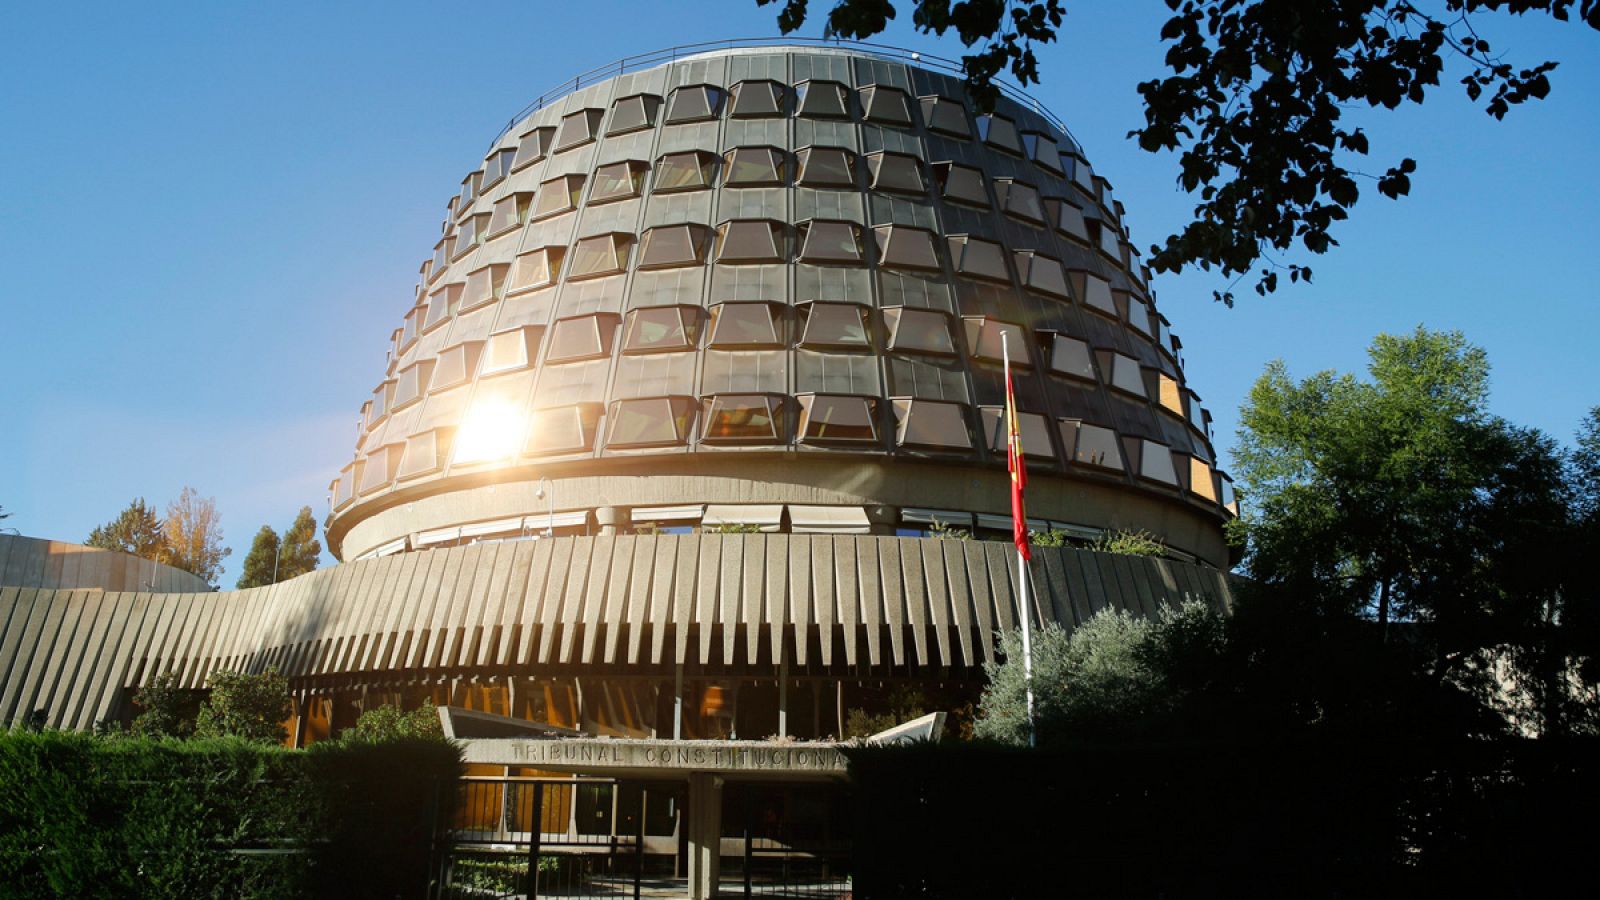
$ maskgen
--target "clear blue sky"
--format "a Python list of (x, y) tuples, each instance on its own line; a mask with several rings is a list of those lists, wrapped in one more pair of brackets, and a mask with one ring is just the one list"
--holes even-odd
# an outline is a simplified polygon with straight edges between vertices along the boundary
[[(232, 555), (223, 584), (231, 586), (252, 534), (264, 522), (282, 529), (303, 503), (322, 516), (326, 483), (350, 457), (357, 407), (381, 375), (387, 336), (409, 304), (418, 264), (431, 250), (443, 204), (501, 126), (531, 98), (577, 73), (629, 54), (714, 38), (775, 35), (774, 10), (747, 1), (589, 3), (279, 3), (216, 9), (210, 4), (14, 4), (5, 15), (6, 51), (0, 59), (0, 501), (22, 533), (77, 541), (140, 494), (163, 506), (187, 483), (218, 499)], [(1408, 153), (1420, 160), (1412, 197), (1397, 204), (1371, 194), (1338, 235), (1343, 247), (1315, 261), (1316, 284), (1262, 299), (1246, 292), (1232, 311), (1209, 300), (1219, 281), (1202, 273), (1157, 279), (1158, 302), (1186, 343), (1190, 380), (1216, 414), (1223, 453), (1231, 443), (1239, 402), (1268, 359), (1284, 357), (1296, 373), (1361, 367), (1372, 335), (1416, 326), (1459, 329), (1491, 354), (1495, 412), (1568, 440), (1586, 408), (1600, 401), (1593, 302), (1600, 191), (1593, 164), (1600, 134), (1600, 35), (1578, 26), (1496, 18), (1490, 33), (1522, 63), (1559, 58), (1552, 96), (1497, 123), (1471, 108), (1448, 81), (1423, 108), (1365, 117), (1377, 162)], [(1066, 119), (1127, 208), (1136, 244), (1154, 243), (1183, 221), (1193, 202), (1176, 190), (1174, 160), (1142, 153), (1123, 136), (1142, 120), (1134, 85), (1161, 72), (1163, 4), (1072, 1), (1062, 41), (1043, 50), (1043, 85), (1031, 92)], [(885, 42), (955, 57), (960, 45), (914, 34), (905, 11)]]

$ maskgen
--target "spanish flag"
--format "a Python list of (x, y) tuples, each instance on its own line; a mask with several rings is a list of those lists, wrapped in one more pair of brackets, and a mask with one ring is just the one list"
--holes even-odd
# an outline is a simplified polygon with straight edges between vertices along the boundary
[(1028, 531), (1023, 494), (1026, 482), (1026, 471), (1008, 351), (1005, 361), (1006, 395), (1006, 412), (1008, 463), (1011, 479), (1011, 506), (1013, 522), (1014, 542), (1022, 559), (1031, 560), (1030, 536)]

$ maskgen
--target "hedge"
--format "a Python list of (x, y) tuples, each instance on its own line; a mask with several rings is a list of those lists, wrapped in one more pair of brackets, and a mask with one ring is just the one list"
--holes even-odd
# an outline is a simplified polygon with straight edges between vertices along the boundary
[(445, 741), (419, 739), (375, 743), (335, 741), (299, 751), (229, 739), (191, 740), (95, 737), (77, 732), (0, 732), (0, 896), (122, 897), (412, 897), (426, 893), (432, 825), (449, 812), (460, 770), (459, 750)]

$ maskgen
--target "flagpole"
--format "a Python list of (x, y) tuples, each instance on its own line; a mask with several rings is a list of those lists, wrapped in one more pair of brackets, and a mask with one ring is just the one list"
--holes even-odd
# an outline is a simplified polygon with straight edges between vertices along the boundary
[[(1032, 609), (1028, 594), (1029, 582), (1026, 561), (1018, 545), (1017, 557), (1019, 612), (1022, 634), (1024, 678), (1029, 747), (1036, 746), (1031, 644), (1031, 627)], [(1006, 333), (1002, 330), (1002, 348), (1007, 390), (1006, 421), (1008, 432), (1008, 452), (1010, 466), (1023, 465), (1019, 449), (1012, 446), (1012, 432), (1015, 414), (1013, 407), (1014, 402), (1009, 365), (1009, 347)], [(1025, 527), (1025, 523), (1014, 523), (1014, 527)]]

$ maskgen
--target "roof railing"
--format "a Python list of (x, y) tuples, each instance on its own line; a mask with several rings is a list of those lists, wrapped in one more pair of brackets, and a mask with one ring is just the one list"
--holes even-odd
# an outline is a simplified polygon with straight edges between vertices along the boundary
[[(829, 39), (783, 37), (779, 38), (737, 38), (686, 44), (626, 57), (582, 73), (541, 94), (516, 114), (497, 134), (491, 144), (496, 144), (521, 121), (558, 100), (581, 89), (624, 74), (657, 67), (691, 57), (721, 50), (795, 47), (806, 48), (857, 49), (882, 57), (901, 60), (965, 78), (964, 69), (959, 61), (904, 48), (877, 43)], [(1060, 118), (1013, 83), (996, 78), (994, 82), (1001, 93), (1045, 119), (1081, 150), (1081, 145)]]

